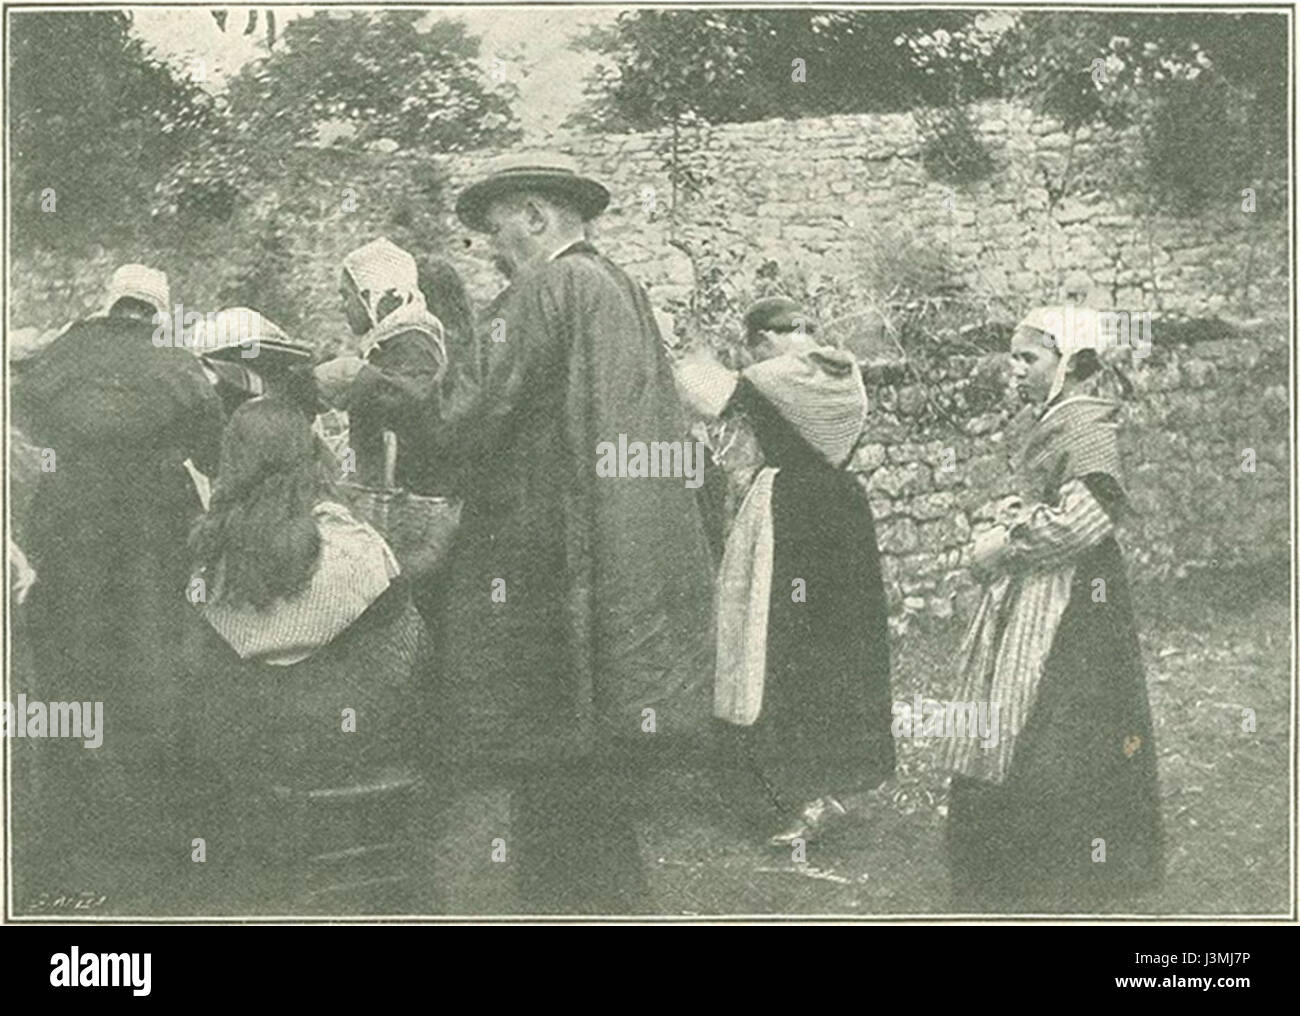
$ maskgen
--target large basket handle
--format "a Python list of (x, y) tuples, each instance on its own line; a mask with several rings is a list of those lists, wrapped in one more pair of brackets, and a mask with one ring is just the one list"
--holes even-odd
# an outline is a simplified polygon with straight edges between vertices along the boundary
[(383, 484), (385, 489), (395, 489), (396, 485), (397, 439), (396, 433), (390, 430), (384, 430), (383, 435), (384, 465), (383, 470)]

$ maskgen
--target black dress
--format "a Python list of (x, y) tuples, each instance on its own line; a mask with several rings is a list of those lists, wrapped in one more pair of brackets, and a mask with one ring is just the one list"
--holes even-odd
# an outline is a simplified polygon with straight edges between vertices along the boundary
[[(1113, 905), (1132, 907), (1140, 894), (1159, 888), (1163, 869), (1163, 841), (1152, 723), (1125, 565), (1115, 538), (1107, 537), (1078, 556), (1069, 600), (1056, 631), (1035, 702), (1021, 731), (1006, 781), (999, 785), (954, 775), (947, 835), (956, 910), (1097, 912)], [(1081, 478), (1102, 507), (1114, 517), (1122, 503), (1118, 485), (1103, 473)], [(1106, 596), (1099, 600), (1092, 595), (1098, 579), (1104, 580)], [(1053, 504), (1055, 492), (1048, 491), (1043, 502)]]
[[(723, 724), (724, 761), (739, 785), (734, 791), (771, 807), (759, 808), (767, 819), (786, 820), (812, 798), (874, 788), (894, 770), (895, 758), (891, 721), (888, 603), (881, 577), (874, 522), (866, 494), (852, 473), (830, 465), (743, 377), (725, 412), (746, 414), (768, 466), (777, 466), (772, 501), (774, 554), (763, 705), (752, 728)], [(796, 598), (797, 580), (802, 580), (803, 602)]]
[[(183, 804), (174, 810), (173, 823), (205, 837), (210, 857), (206, 865), (192, 865), (184, 852), (177, 852), (166, 870), (180, 896), (160, 903), (225, 907), (228, 912), (298, 912), (305, 907), (345, 913), (428, 908), (429, 900), (416, 894), (422, 876), (414, 867), (413, 828), (419, 717), (411, 705), (427, 648), (425, 628), (411, 601), (408, 584), (400, 577), (345, 630), (304, 660), (284, 667), (241, 658), (196, 611), (188, 620), (181, 680), (187, 691), (188, 708), (176, 781), (187, 789)], [(348, 709), (356, 720), (350, 732), (341, 721)]]
[(36, 699), (103, 702), (103, 744), (96, 749), (42, 751), (37, 776), (43, 789), (39, 815), (15, 815), (16, 835), (44, 830), (47, 846), (82, 847), (90, 856), (109, 848), (125, 851), (127, 838), (154, 849), (171, 849), (153, 837), (148, 815), (167, 791), (166, 765), (181, 707), (177, 645), (187, 612), (188, 531), (202, 507), (183, 462), (188, 459), (211, 476), (215, 471), (223, 420), (219, 401), (195, 356), (186, 349), (154, 347), (152, 324), (106, 316), (78, 323), (53, 342), (14, 383), (15, 415), (34, 445), (53, 450), (53, 470), (41, 473), (23, 538), (37, 578), (26, 605), (25, 635), (30, 639), (36, 674), (16, 689)]

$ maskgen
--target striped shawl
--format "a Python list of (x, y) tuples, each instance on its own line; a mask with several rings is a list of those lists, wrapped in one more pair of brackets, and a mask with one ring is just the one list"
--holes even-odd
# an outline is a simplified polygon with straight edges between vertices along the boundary
[(1116, 431), (1117, 405), (1101, 399), (1078, 396), (1050, 406), (1032, 430), (1017, 461), (1017, 484), (1029, 497), (1044, 496), (1046, 504), (1009, 499), (1003, 504), (1001, 522), (1009, 530), (1005, 572), (988, 585), (959, 651), (959, 702), (987, 703), (997, 710), (998, 738), (979, 743), (973, 736), (955, 737), (948, 743), (948, 763), (955, 772), (994, 783), (1003, 783), (1009, 774), (1018, 736), (1032, 709), (1061, 618), (1069, 604), (1078, 556), (1114, 533), (1114, 521), (1082, 479), (1102, 472), (1117, 482), (1121, 479)]

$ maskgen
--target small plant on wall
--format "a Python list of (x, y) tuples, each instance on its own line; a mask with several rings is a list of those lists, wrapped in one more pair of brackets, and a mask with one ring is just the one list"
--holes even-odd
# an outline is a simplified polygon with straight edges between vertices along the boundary
[(973, 128), (967, 110), (956, 106), (917, 108), (912, 114), (922, 137), (921, 160), (930, 176), (939, 181), (959, 185), (973, 183), (988, 177), (995, 171), (996, 165), (985, 144)]

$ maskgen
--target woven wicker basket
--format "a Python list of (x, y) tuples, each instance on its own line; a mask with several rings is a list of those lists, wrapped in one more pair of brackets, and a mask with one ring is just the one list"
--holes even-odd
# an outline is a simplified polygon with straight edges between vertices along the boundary
[(388, 541), (404, 571), (409, 574), (424, 574), (435, 568), (445, 559), (459, 525), (462, 507), (461, 500), (438, 496), (419, 495), (395, 485), (396, 436), (385, 432), (385, 486), (374, 487), (345, 483), (341, 485), (353, 509), (376, 529)]

